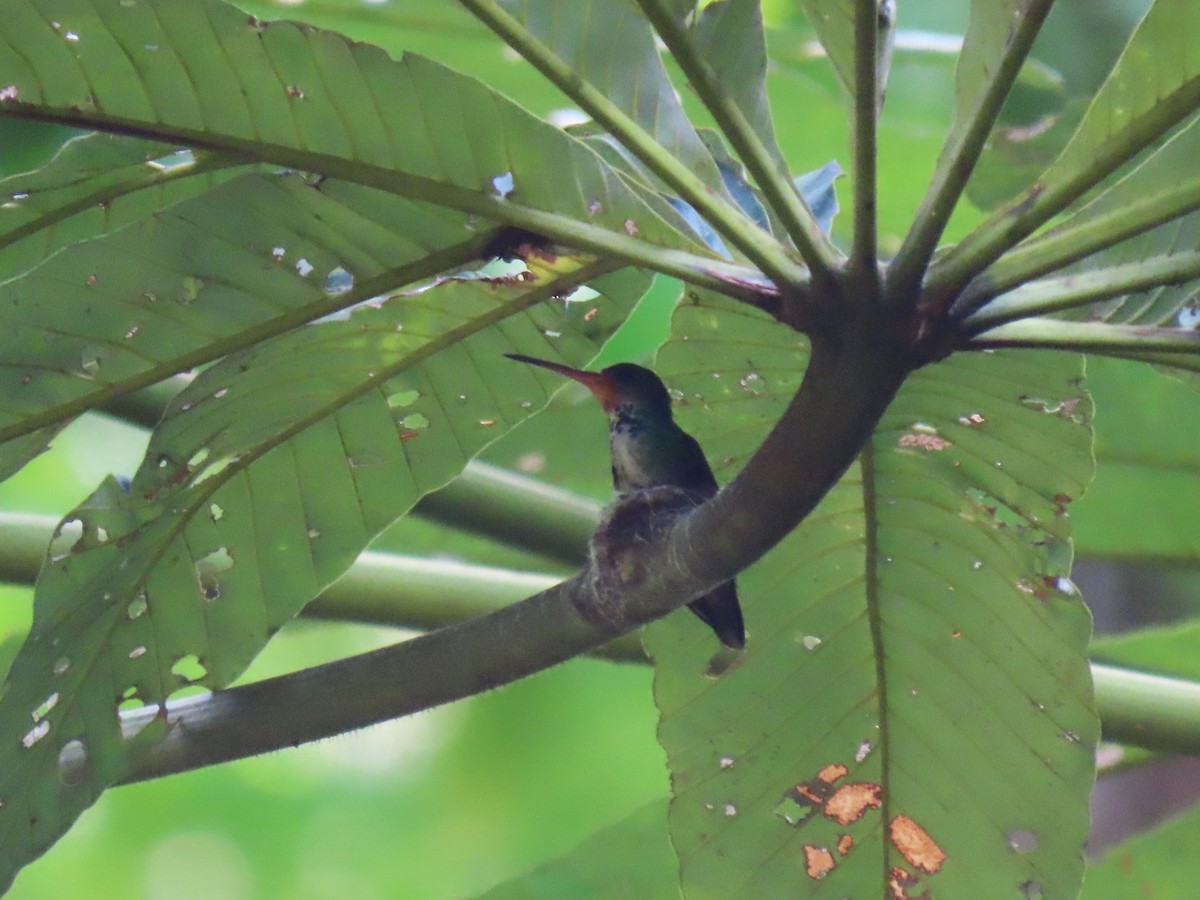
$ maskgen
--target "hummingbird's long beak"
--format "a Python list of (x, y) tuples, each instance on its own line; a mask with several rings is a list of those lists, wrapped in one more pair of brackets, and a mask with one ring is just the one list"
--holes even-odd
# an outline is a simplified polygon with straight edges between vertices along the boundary
[(601, 372), (591, 372), (520, 354), (506, 354), (506, 358), (541, 367), (572, 379), (586, 386), (599, 401), (606, 411), (616, 408), (618, 401), (618, 386), (611, 377)]

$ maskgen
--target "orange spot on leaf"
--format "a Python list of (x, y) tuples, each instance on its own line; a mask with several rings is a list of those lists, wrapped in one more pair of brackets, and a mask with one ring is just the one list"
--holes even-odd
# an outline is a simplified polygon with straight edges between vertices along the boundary
[(848, 825), (858, 820), (868, 809), (880, 807), (882, 788), (878, 784), (862, 782), (846, 784), (838, 788), (824, 805), (823, 814), (842, 825)]
[(931, 874), (938, 872), (946, 858), (946, 854), (927, 832), (911, 818), (902, 813), (893, 818), (889, 826), (889, 836), (893, 844), (911, 866), (924, 872)]
[(809, 877), (815, 880), (823, 879), (835, 866), (836, 862), (831, 852), (826, 848), (805, 843), (804, 850), (806, 861), (806, 871)]
[(819, 805), (823, 802), (823, 798), (819, 794), (815, 792), (805, 784), (799, 784), (795, 786), (794, 791), (798, 803), (802, 799), (807, 800), (814, 804)]
[(894, 867), (889, 871), (888, 886), (888, 896), (893, 900), (910, 900), (908, 889), (917, 885), (920, 881), (915, 875), (900, 867)]
[(845, 856), (853, 849), (854, 843), (854, 839), (852, 835), (848, 834), (840, 835), (837, 846), (838, 851), (840, 855)]
[(848, 774), (849, 770), (843, 765), (839, 764), (829, 764), (822, 768), (818, 773), (817, 778), (827, 784), (831, 784), (840, 778)]

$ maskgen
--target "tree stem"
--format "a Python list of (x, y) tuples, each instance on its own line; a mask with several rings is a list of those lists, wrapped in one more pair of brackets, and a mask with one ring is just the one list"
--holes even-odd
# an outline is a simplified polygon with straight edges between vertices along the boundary
[(1200, 684), (1101, 664), (1092, 663), (1097, 707), (1106, 739), (1164, 752), (1200, 755)]

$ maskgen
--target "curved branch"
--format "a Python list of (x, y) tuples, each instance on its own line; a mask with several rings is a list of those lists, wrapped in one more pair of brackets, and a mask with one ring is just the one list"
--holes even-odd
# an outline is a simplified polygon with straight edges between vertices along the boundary
[[(159, 714), (172, 726), (166, 738), (145, 750), (130, 748), (133, 760), (125, 781), (137, 781), (295, 745), (405, 715), (494, 688), (593, 649), (638, 626), (666, 614), (748, 566), (781, 540), (807, 515), (852, 462), (910, 369), (907, 363), (863, 343), (815, 339), (808, 372), (783, 417), (738, 477), (713, 500), (682, 516), (635, 551), (637, 565), (600, 573), (591, 565), (570, 580), (502, 610), (383, 649), (257, 683), (123, 716), (126, 731), (136, 732)], [(619, 589), (617, 610), (608, 609), (614, 579)], [(596, 621), (603, 608), (608, 622)]]

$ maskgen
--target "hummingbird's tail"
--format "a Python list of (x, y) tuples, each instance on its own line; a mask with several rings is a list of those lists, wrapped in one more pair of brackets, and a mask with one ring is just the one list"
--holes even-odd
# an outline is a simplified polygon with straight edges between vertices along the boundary
[(735, 650), (744, 649), (745, 637), (743, 618), (734, 581), (730, 581), (718, 587), (688, 604), (690, 610), (707, 625), (711, 628), (723, 645)]

